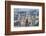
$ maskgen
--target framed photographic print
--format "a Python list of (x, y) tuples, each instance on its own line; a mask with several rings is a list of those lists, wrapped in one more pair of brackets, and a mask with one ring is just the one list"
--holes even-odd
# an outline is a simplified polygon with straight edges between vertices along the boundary
[(45, 8), (44, 3), (40, 3), (32, 2), (26, 2), (14, 1), (5, 1), (5, 34), (7, 35), (11, 35), (24, 34), (29, 34), (40, 33), (44, 33), (45, 31)]

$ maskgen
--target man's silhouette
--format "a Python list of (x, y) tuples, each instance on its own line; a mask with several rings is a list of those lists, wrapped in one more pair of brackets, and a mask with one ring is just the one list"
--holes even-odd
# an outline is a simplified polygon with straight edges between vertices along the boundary
[(27, 17), (25, 26), (28, 26), (28, 19)]

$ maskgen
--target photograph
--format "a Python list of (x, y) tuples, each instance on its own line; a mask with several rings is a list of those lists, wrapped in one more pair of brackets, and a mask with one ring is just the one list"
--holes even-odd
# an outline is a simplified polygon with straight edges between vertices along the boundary
[(45, 3), (33, 2), (28, 2), (16, 1), (5, 1), (5, 35), (13, 35), (26, 34), (31, 34), (44, 33), (45, 31)]
[(14, 8), (14, 26), (17, 27), (25, 27), (38, 26), (39, 24), (39, 9), (35, 9), (27, 8)]

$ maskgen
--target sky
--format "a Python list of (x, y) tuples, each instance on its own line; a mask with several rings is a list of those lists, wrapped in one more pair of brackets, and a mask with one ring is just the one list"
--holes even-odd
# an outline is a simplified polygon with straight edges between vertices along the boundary
[(35, 9), (25, 8), (14, 8), (14, 13), (20, 12), (24, 11), (22, 12), (26, 12), (26, 14), (32, 13), (36, 14), (39, 13), (39, 9)]

